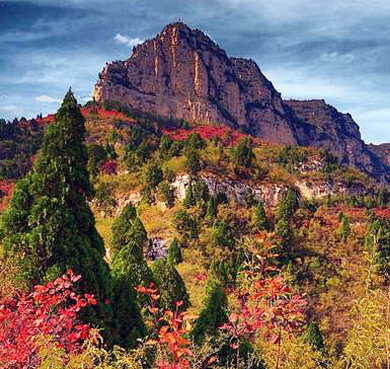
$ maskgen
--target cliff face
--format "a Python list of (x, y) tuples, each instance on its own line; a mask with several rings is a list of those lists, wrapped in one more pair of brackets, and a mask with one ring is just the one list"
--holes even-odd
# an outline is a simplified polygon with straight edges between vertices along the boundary
[(262, 74), (254, 61), (237, 58), (228, 58), (224, 50), (220, 49), (211, 39), (198, 30), (192, 30), (182, 23), (175, 23), (164, 28), (158, 36), (135, 48), (131, 57), (126, 62), (116, 62), (108, 64), (102, 73), (93, 93), (94, 98), (98, 101), (109, 100), (117, 100), (138, 110), (156, 115), (192, 121), (216, 122), (237, 128), (241, 127), (247, 132), (274, 142), (297, 144), (297, 140), (294, 131), (285, 115), (283, 103), (280, 95)]
[(270, 142), (302, 145), (328, 149), (338, 156), (342, 163), (355, 166), (384, 183), (389, 183), (388, 166), (366, 147), (360, 136), (359, 128), (349, 114), (342, 114), (321, 100), (301, 101), (283, 101), (280, 95), (262, 73), (254, 61), (240, 58), (231, 58), (208, 37), (198, 30), (192, 30), (182, 23), (174, 23), (165, 27), (160, 34), (133, 49), (133, 53), (129, 59), (108, 64), (100, 75), (93, 93), (95, 100), (99, 102), (106, 100), (118, 101), (137, 110), (158, 116), (202, 122), (216, 122), (234, 127)]

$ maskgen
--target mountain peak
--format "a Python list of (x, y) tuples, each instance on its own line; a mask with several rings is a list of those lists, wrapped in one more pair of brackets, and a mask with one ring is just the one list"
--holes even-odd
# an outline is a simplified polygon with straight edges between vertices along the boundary
[(137, 46), (130, 58), (123, 62), (119, 61), (108, 64), (100, 75), (92, 95), (98, 103), (107, 100), (117, 101), (136, 110), (157, 116), (194, 122), (217, 123), (230, 126), (260, 138), (265, 141), (294, 145), (304, 145), (329, 149), (339, 158), (340, 162), (366, 170), (369, 174), (377, 177), (389, 172), (388, 168), (384, 169), (380, 161), (365, 145), (360, 136), (359, 128), (350, 115), (340, 113), (322, 100), (296, 101), (284, 101), (271, 83), (262, 73), (256, 62), (250, 59), (228, 57), (225, 51), (218, 46), (211, 38), (198, 29), (192, 29), (182, 22), (167, 24), (156, 37)]

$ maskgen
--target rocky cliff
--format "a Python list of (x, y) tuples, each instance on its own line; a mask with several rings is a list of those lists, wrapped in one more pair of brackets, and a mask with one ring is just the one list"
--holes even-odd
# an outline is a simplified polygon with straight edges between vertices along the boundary
[(240, 58), (231, 58), (207, 36), (198, 30), (193, 30), (182, 23), (174, 23), (165, 27), (159, 35), (134, 48), (129, 59), (107, 64), (100, 76), (93, 93), (95, 100), (99, 102), (106, 100), (118, 101), (136, 110), (159, 116), (191, 121), (216, 122), (240, 129), (266, 141), (288, 144), (295, 144), (329, 149), (345, 164), (355, 166), (384, 183), (390, 183), (390, 170), (386, 163), (369, 150), (361, 139), (359, 128), (349, 114), (342, 114), (321, 100), (301, 101), (284, 101), (271, 83), (262, 73), (254, 61)]

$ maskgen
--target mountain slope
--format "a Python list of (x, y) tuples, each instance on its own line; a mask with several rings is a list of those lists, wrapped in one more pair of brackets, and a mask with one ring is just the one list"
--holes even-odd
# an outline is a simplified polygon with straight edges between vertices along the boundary
[(94, 89), (93, 95), (96, 101), (119, 101), (135, 110), (158, 116), (177, 119), (182, 119), (192, 122), (217, 122), (224, 125), (228, 125), (266, 141), (286, 144), (310, 146), (327, 149), (334, 153), (341, 162), (359, 168), (382, 183), (390, 183), (390, 170), (386, 164), (366, 147), (360, 136), (359, 128), (349, 114), (342, 114), (321, 100), (303, 101), (283, 101), (280, 94), (261, 72), (255, 61), (239, 58), (231, 58), (208, 37), (198, 30), (192, 30), (183, 23), (174, 23), (165, 27), (160, 34), (135, 48), (130, 58), (125, 61), (116, 61), (105, 66)]

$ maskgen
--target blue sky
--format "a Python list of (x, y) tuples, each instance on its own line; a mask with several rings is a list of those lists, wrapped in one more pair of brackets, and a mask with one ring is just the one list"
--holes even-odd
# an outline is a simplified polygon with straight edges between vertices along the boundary
[(129, 58), (134, 44), (155, 36), (166, 24), (180, 19), (191, 27), (201, 29), (206, 33), (232, 56), (252, 57), (283, 97), (301, 99), (322, 98), (342, 112), (350, 112), (361, 128), (362, 135), (366, 142), (390, 142), (390, 2), (383, 0), (194, 0), (64, 0), (0, 1), (0, 116), (8, 119), (24, 116), (29, 118), (41, 113), (55, 112), (70, 85), (82, 103), (88, 100), (97, 77), (107, 61)]

